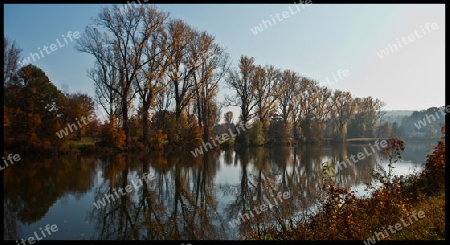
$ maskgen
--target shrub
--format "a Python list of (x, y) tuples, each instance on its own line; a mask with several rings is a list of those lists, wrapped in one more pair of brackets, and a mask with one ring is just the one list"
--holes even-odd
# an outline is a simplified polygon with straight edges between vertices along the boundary
[(249, 137), (250, 145), (255, 146), (260, 146), (264, 144), (265, 140), (264, 136), (263, 123), (259, 120), (255, 120), (253, 123), (253, 125), (251, 129), (250, 127)]
[(101, 141), (102, 146), (108, 147), (119, 148), (124, 146), (125, 144), (126, 136), (123, 130), (117, 128), (117, 121), (112, 115), (110, 118), (110, 123), (103, 126), (101, 130)]
[(434, 194), (438, 193), (445, 188), (445, 126), (443, 125), (441, 126), (442, 138), (435, 147), (433, 153), (427, 155), (427, 160), (425, 165), (425, 169), (423, 173), (423, 178), (425, 179), (426, 185), (428, 188), (428, 194)]

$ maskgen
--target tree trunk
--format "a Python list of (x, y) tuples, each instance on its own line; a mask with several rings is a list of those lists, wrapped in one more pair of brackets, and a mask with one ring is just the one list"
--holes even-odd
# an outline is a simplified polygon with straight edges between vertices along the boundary
[(146, 103), (143, 107), (142, 123), (143, 127), (143, 143), (146, 147), (148, 144), (149, 136), (148, 138), (149, 130), (149, 119), (148, 106)]
[(122, 128), (126, 136), (125, 143), (125, 147), (128, 147), (129, 145), (129, 136), (128, 119), (128, 106), (125, 99), (124, 99), (122, 103), (122, 115), (123, 123)]

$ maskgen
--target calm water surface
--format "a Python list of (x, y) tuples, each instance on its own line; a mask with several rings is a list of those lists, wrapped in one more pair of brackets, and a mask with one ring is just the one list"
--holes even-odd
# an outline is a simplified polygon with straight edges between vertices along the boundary
[[(271, 225), (276, 225), (280, 230), (289, 229), (289, 223), (295, 221), (316, 210), (318, 200), (323, 197), (321, 174), (322, 163), (326, 161), (335, 163), (363, 151), (364, 146), (371, 152), (369, 146), (347, 144), (338, 146), (287, 148), (254, 148), (241, 151), (219, 151), (195, 158), (190, 154), (171, 154), (167, 156), (155, 154), (105, 156), (101, 157), (81, 156), (42, 158), (34, 158), (23, 156), (20, 162), (4, 169), (4, 239), (26, 239), (47, 225), (57, 224), (59, 230), (43, 239), (50, 240), (170, 240), (237, 239), (240, 235)], [(372, 180), (366, 171), (375, 168), (378, 161), (383, 166), (387, 165), (378, 154), (373, 154), (339, 172), (336, 180), (340, 185), (350, 187), (362, 195), (366, 195), (364, 186)], [(407, 175), (421, 168), (435, 142), (407, 143), (402, 162), (396, 164), (395, 173)], [(110, 194), (115, 199), (98, 208), (93, 204)], [(155, 177), (147, 183), (140, 181), (144, 172)], [(271, 207), (257, 214), (255, 210), (270, 201)], [(279, 197), (277, 202), (273, 201), (279, 193), (289, 193), (289, 198)], [(240, 216), (246, 219), (239, 225), (231, 221)], [(123, 187), (122, 195), (117, 191)]]

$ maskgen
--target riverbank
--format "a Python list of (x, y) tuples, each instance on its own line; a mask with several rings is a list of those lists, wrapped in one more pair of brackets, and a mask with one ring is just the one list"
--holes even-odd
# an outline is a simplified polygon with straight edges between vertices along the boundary
[[(283, 224), (265, 229), (259, 229), (242, 237), (247, 240), (363, 240), (365, 244), (374, 244), (377, 240), (445, 240), (445, 130), (443, 127), (443, 137), (434, 148), (434, 152), (428, 155), (424, 170), (419, 173), (407, 177), (403, 176), (390, 176), (387, 171), (372, 172), (372, 176), (380, 181), (381, 187), (367, 186), (373, 190), (370, 197), (362, 198), (355, 197), (354, 192), (336, 185), (331, 176), (324, 175), (324, 190), (327, 194), (325, 200), (321, 200), (321, 206), (318, 211), (307, 218), (300, 219), (297, 223)], [(401, 230), (391, 230), (402, 218), (410, 216), (420, 211), (424, 211), (425, 218), (414, 222), (406, 222)], [(387, 153), (391, 155), (389, 167), (394, 167), (397, 153), (405, 149), (402, 141), (397, 141), (389, 147)], [(387, 229), (391, 232), (388, 236)], [(327, 166), (323, 166), (325, 171)]]

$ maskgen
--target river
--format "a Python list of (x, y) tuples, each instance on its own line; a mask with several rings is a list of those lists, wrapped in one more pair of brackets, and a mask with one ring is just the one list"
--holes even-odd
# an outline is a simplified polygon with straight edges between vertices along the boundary
[[(126, 155), (38, 157), (22, 156), (22, 160), (4, 170), (4, 236), (6, 240), (28, 239), (47, 225), (57, 224), (58, 230), (42, 239), (49, 240), (210, 240), (231, 240), (249, 232), (255, 232), (273, 224), (280, 229), (289, 229), (290, 223), (308, 216), (317, 210), (318, 201), (323, 197), (321, 171), (323, 162), (328, 161), (334, 164), (360, 152), (368, 145), (345, 144), (326, 146), (306, 146), (295, 148), (252, 148), (239, 150), (213, 151), (195, 158), (189, 152), (165, 155), (156, 153)], [(337, 184), (354, 189), (360, 196), (368, 194), (364, 187), (373, 180), (366, 171), (377, 167), (377, 162), (386, 167), (386, 161), (377, 152), (341, 170), (336, 177)], [(406, 149), (402, 154), (403, 160), (395, 165), (394, 174), (406, 175), (421, 169), (435, 142), (406, 142)], [(142, 182), (143, 174), (150, 176)], [(233, 222), (240, 217), (240, 224)], [(99, 204), (102, 198), (106, 205)], [(270, 204), (264, 209), (262, 204)], [(103, 199), (109, 195), (109, 201)]]

